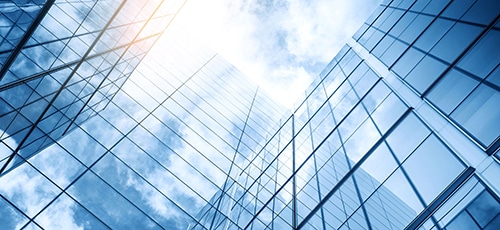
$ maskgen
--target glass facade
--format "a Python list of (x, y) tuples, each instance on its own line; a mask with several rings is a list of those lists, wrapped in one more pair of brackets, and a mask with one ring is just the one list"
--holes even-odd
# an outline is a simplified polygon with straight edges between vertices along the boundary
[(170, 22), (182, 5), (181, 1), (75, 1), (42, 1), (0, 1), (0, 137), (2, 141), (0, 148), (0, 174), (5, 173), (46, 147), (52, 144), (66, 133), (104, 108), (119, 90), (125, 81)]
[[(290, 111), (277, 104), (228, 62), (196, 41), (175, 37), (183, 32), (168, 28), (148, 55), (144, 55), (154, 41), (143, 46), (143, 53), (127, 47), (114, 63), (126, 62), (129, 69), (116, 73), (111, 83), (92, 84), (94, 75), (103, 83), (100, 67), (92, 70), (75, 66), (94, 63), (87, 57), (81, 57), (80, 62), (55, 70), (51, 66), (34, 75), (17, 73), (29, 62), (1, 61), (9, 68), (1, 81), (2, 125), (3, 162), (14, 153), (20, 163), (7, 167), (0, 179), (0, 226), (6, 229), (28, 228), (203, 229), (500, 229), (500, 129), (498, 125), (500, 98), (500, 5), (494, 0), (431, 0), (393, 0), (383, 2), (353, 37), (317, 77)], [(59, 119), (48, 128), (41, 123), (59, 97), (58, 93), (42, 93), (37, 84), (58, 71), (70, 71), (68, 82), (80, 75), (83, 83), (99, 95), (103, 104), (83, 103), (90, 93), (73, 94), (67, 107), (56, 107)], [(30, 96), (14, 105), (19, 91), (8, 91), (21, 87), (49, 104), (45, 112), (37, 113), (34, 121), (30, 121)], [(5, 12), (21, 12), (34, 21), (45, 5), (35, 2), (15, 5), (4, 4)], [(30, 21), (13, 17), (10, 31), (29, 31)], [(24, 155), (26, 148), (37, 137), (44, 140), (28, 155)], [(93, 55), (103, 63), (109, 60), (105, 49)], [(2, 33), (5, 44), (20, 42), (14, 36)], [(118, 43), (102, 44), (113, 52), (120, 49)], [(60, 90), (71, 90), (70, 83), (58, 84)], [(76, 115), (69, 112), (72, 105), (79, 106)], [(32, 58), (37, 56), (24, 54), (24, 47), (17, 54)], [(56, 53), (42, 42), (37, 46)], [(35, 132), (23, 133), (25, 129), (41, 130), (39, 135)], [(12, 48), (4, 55), (9, 58), (16, 49)], [(30, 126), (15, 132), (8, 128)], [(104, 69), (113, 74), (115, 64)], [(130, 51), (136, 59), (124, 58)], [(31, 77), (15, 79), (17, 75)]]

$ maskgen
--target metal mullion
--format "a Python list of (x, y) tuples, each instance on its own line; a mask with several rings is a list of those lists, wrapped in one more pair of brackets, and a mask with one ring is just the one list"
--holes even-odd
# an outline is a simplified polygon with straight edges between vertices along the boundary
[[(168, 23), (165, 28), (168, 28), (174, 19), (175, 19), (179, 12), (185, 5), (187, 1), (188, 0), (184, 0), (184, 1)], [(103, 109), (106, 108), (110, 101), (111, 102), (113, 100), (116, 94), (114, 94), (109, 100), (109, 102), (105, 105)], [(141, 62), (151, 49), (148, 49), (140, 61)], [(187, 81), (183, 82), (179, 87), (182, 87), (188, 80), (192, 78), (192, 77), (193, 76), (189, 77)], [(124, 83), (120, 86), (118, 88), (117, 92), (121, 90), (125, 83), (125, 80)], [(150, 48), (154, 46), (158, 40), (157, 38), (153, 43)], [(158, 39), (164, 33), (166, 29), (159, 34)], [(143, 41), (141, 40), (146, 39), (150, 37), (146, 37), (142, 39), (137, 40), (139, 41)], [(137, 67), (136, 65), (131, 72), (134, 72)], [(209, 61), (211, 60), (216, 56), (214, 56), (210, 58)], [(201, 70), (200, 69), (195, 72), (196, 73)], [(203, 65), (203, 67), (204, 67), (208, 62)], [(173, 94), (174, 93), (178, 90), (174, 90)], [(163, 2), (163, 0), (162, 1), (160, 4), (164, 3)], [(159, 7), (154, 11), (158, 10)], [(141, 33), (139, 32), (137, 35), (138, 35)], [(71, 127), (71, 125), (70, 125), (67, 127)], [(125, 47), (126, 45), (122, 46)], [(127, 50), (129, 47), (128, 45)]]
[[(252, 165), (253, 162), (261, 153), (267, 146), (275, 137), (276, 136), (280, 137), (280, 135), (278, 135), (287, 122), (291, 120), (291, 116), (288, 116), (288, 117), (286, 120), (271, 137), (264, 145), (255, 156), (252, 160), (250, 160), (249, 164), (245, 166), (240, 174), (240, 176), (245, 172), (250, 165)], [(274, 160), (273, 160), (269, 163), (271, 164), (275, 161), (276, 157), (280, 155), (282, 153), (280, 152), (279, 151)], [(288, 145), (287, 143), (284, 148), (285, 149)]]
[[(278, 153), (264, 170), (256, 177), (248, 188), (250, 189), (256, 182), (256, 180), (262, 176), (267, 170), (267, 169), (271, 167), (271, 166), (279, 157), (292, 142), (292, 140), (289, 140), (282, 150)], [(248, 190), (241, 195), (237, 202), (239, 202), (248, 191)], [(261, 149), (254, 159), (257, 159), (257, 155), (259, 155), (260, 154), (262, 150)], [(291, 119), (292, 117), (291, 115), (287, 121)], [(245, 171), (248, 169), (246, 168), (242, 169)], [(284, 183), (286, 184), (288, 181), (288, 180)], [(278, 130), (277, 134), (279, 132)], [(242, 175), (242, 173), (239, 174)], [(249, 166), (248, 164), (247, 167)]]
[[(24, 84), (30, 81), (35, 80), (46, 75), (56, 72), (63, 69), (68, 68), (81, 62), (81, 60), (77, 60), (75, 61), (69, 62), (51, 69), (43, 71), (25, 78), (20, 79), (0, 86), (0, 92), (10, 88)], [(121, 46), (99, 53), (87, 56), (89, 57), (84, 58), (84, 61), (90, 60), (97, 57), (124, 47), (125, 46)]]
[[(387, 3), (387, 5), (382, 4), (378, 5), (384, 8), (378, 13), (378, 14), (374, 19), (373, 17), (371, 24), (370, 22), (369, 24), (365, 22), (362, 24), (367, 25), (366, 29), (360, 34), (358, 39), (355, 41), (357, 41), (363, 37), (370, 27), (374, 26), (373, 25), (387, 9), (389, 5), (393, 3), (394, 0), (389, 0), (391, 1)], [(370, 15), (369, 17), (371, 17)]]
[[(226, 115), (217, 110), (212, 104), (207, 101), (201, 96), (199, 95), (188, 86), (186, 86), (190, 91), (196, 95), (199, 99), (203, 101), (210, 107), (220, 115), (226, 119), (229, 123), (236, 126), (230, 119), (226, 117)], [(238, 138), (230, 131), (218, 121), (210, 116), (209, 115), (207, 112), (199, 107), (198, 108), (202, 111), (214, 121), (218, 124), (232, 136), (236, 138)], [(191, 98), (186, 96), (184, 93), (180, 92), (184, 97), (195, 105), (196, 105), (191, 99)], [(229, 143), (228, 143), (229, 147), (230, 146)], [(186, 112), (190, 113), (189, 111)]]
[[(377, 42), (376, 43), (371, 50), (369, 50), (370, 53), (380, 44), (382, 40), (390, 34), (392, 30), (401, 19), (409, 12), (412, 12), (409, 10), (417, 1), (414, 1), (408, 8), (408, 9), (400, 8), (389, 6), (386, 8), (390, 8), (399, 10), (404, 11), (402, 15), (397, 19), (387, 31), (383, 31), (380, 29), (376, 27), (370, 26), (371, 27), (374, 29), (376, 29), (384, 34), (381, 39)], [(386, 18), (386, 20), (388, 19), (390, 15)], [(385, 52), (387, 49), (383, 51)], [(392, 35), (391, 37), (393, 37)], [(392, 13), (391, 14), (392, 16)]]
[[(206, 86), (204, 87), (200, 87), (204, 92), (208, 92), (209, 91), (205, 90), (207, 84), (208, 85), (213, 89), (215, 89), (213, 94), (212, 92), (211, 95), (224, 95), (219, 92), (222, 91), (226, 92), (229, 94), (231, 92), (226, 89), (228, 87), (225, 87), (216, 82), (219, 82), (217, 81), (213, 81), (213, 83), (210, 83), (206, 81), (202, 78), (201, 78), (198, 80), (206, 84), (201, 86)], [(243, 111), (236, 105), (232, 102), (233, 101), (228, 100), (229, 105), (230, 105), (238, 112), (245, 113), (245, 111)], [(237, 116), (235, 119), (235, 120), (243, 122), (245, 121)], [(243, 96), (241, 97), (245, 97), (248, 95), (238, 93), (238, 95)], [(193, 83), (199, 86), (201, 85), (194, 81)], [(218, 87), (214, 87), (210, 85), (214, 85), (214, 84), (218, 85)], [(223, 106), (225, 106), (218, 101), (215, 101), (218, 103)], [(208, 72), (208, 71), (212, 72), (210, 69), (206, 71)], [(205, 73), (208, 75), (211, 73)], [(241, 104), (241, 101), (240, 103), (237, 104)], [(237, 113), (232, 113), (235, 114)]]
[[(343, 80), (337, 89), (333, 91), (330, 95), (320, 107), (321, 109), (328, 101), (329, 103), (329, 100), (339, 89), (347, 80), (349, 77), (348, 75), (347, 77), (343, 79)], [(287, 144), (286, 144), (282, 151), (271, 161), (271, 164), (277, 159), (286, 148), (292, 141), (291, 141)], [(297, 133), (299, 133), (304, 129), (308, 122), (306, 122), (299, 130)], [(310, 120), (317, 114), (319, 110), (315, 110), (317, 111), (312, 115)], [(288, 119), (284, 124), (289, 120), (293, 118), (293, 115), (288, 118)], [(281, 130), (282, 125), (275, 135)], [(359, 66), (361, 62), (354, 68), (356, 69), (358, 65)], [(294, 135), (292, 140), (296, 139)], [(380, 81), (380, 77), (377, 81), (377, 82)], [(264, 148), (267, 144), (267, 142), (265, 146), (264, 144)], [(315, 89), (318, 87), (317, 85)], [(313, 90), (311, 93), (311, 95), (313, 91), (314, 92)], [(347, 116), (350, 112), (346, 115)], [(243, 170), (246, 170), (246, 166), (245, 169)], [(329, 133), (328, 137), (330, 135)], [(368, 91), (369, 92), (371, 89)], [(251, 187), (253, 184), (250, 186)], [(347, 55), (347, 52), (346, 53)], [(307, 101), (307, 98), (306, 99)], [(259, 152), (260, 154), (260, 151)], [(267, 168), (266, 169), (267, 171)]]
[[(92, 167), (104, 157), (110, 150), (108, 150), (106, 151), (88, 167), (87, 167), (83, 164), (87, 169), (80, 175), (71, 183), (67, 186), (68, 187), (62, 191), (64, 191), (77, 181), (80, 178)], [(122, 135), (122, 136), (114, 145), (109, 148), (111, 149), (115, 148), (113, 147), (115, 146), (130, 133), (138, 126), (140, 122), (139, 122), (127, 133)], [(178, 88), (174, 92), (174, 93), (179, 90), (180, 87), (181, 87), (194, 76), (193, 74), (189, 79), (185, 82)], [(96, 143), (101, 143), (95, 139), (92, 136), (92, 139), (94, 139)], [(104, 119), (104, 121), (106, 121), (109, 125), (109, 122), (108, 121)], [(26, 159), (25, 162), (26, 162), (31, 165)], [(45, 177), (46, 177), (43, 173), (39, 172)], [(38, 171), (39, 170), (34, 167), (32, 168), (34, 168)], [(23, 159), (24, 159), (21, 155), (20, 157)], [(51, 181), (48, 177), (47, 179), (50, 181)], [(6, 165), (9, 163), (7, 162), (5, 165)], [(144, 120), (146, 117), (142, 119)], [(210, 58), (209, 62), (211, 60)], [(157, 109), (159, 107), (158, 105)], [(91, 213), (90, 210), (89, 213)], [(124, 3), (123, 1), (122, 4)], [(165, 99), (166, 100), (169, 98)]]
[[(146, 213), (130, 200), (123, 194), (105, 180), (95, 172), (91, 168), (96, 165), (94, 165), (91, 167), (86, 172), (86, 173), (90, 173), (89, 172), (93, 174), (105, 184), (114, 191), (120, 196), (128, 202), (134, 207), (141, 213), (150, 220), (158, 226), (163, 229), (165, 229), (159, 223)], [(110, 150), (106, 151), (112, 154), (110, 155), (113, 155), (111, 151)]]
[[(317, 154), (314, 154), (313, 158), (315, 174), (314, 176), (316, 177), (316, 183), (318, 194), (318, 201), (322, 200), (321, 199), (321, 192), (319, 179), (317, 162), (316, 155)], [(322, 223), (323, 230), (326, 230), (325, 220), (323, 207), (321, 207), (320, 211)], [(314, 140), (313, 135), (310, 135), (312, 149), (314, 149)], [(327, 95), (326, 94), (326, 89), (325, 91), (324, 83), (320, 83), (322, 87), (322, 90), (325, 94), (325, 96), (329, 96)], [(311, 134), (313, 133), (311, 124), (308, 121), (309, 125), (309, 131)], [(307, 111), (308, 117), (310, 117), (310, 113), (308, 109)]]
[[(247, 213), (252, 214), (254, 213), (250, 212), (244, 204), (242, 201), (240, 204), (240, 200), (242, 199), (238, 199), (231, 208), (231, 212), (237, 204), (238, 205), (241, 207), (239, 214), (238, 212), (237, 220), (235, 221), (239, 222), (240, 221), (241, 215), (243, 210), (249, 212)], [(250, 177), (247, 173), (247, 175), (245, 178), (245, 186), (240, 187), (244, 190), (243, 195), (243, 196), (247, 194), (247, 193), (253, 196), (252, 194), (248, 192), (248, 188), (246, 186), (249, 180), (249, 176)], [(237, 226), (241, 229), (241, 226), (240, 228), (238, 224)]]
[[(374, 87), (382, 78), (379, 78), (373, 86), (367, 91), (365, 95), (363, 95), (362, 99), (356, 103), (355, 104), (351, 110), (339, 121), (338, 125), (333, 128), (332, 130), (318, 145), (297, 169), (297, 171), (300, 170), (311, 157), (326, 141), (332, 134), (336, 131), (340, 124), (342, 124), (351, 113), (361, 102), (371, 91)], [(296, 173), (295, 171), (284, 183), (278, 190), (278, 192), (284, 189), (285, 185), (293, 179)], [(266, 204), (266, 205), (275, 197), (277, 193), (275, 193)], [(255, 218), (255, 216), (247, 225), (245, 228), (246, 229)], [(301, 228), (300, 224), (297, 228)], [(260, 209), (259, 214), (262, 210), (264, 209)]]
[[(292, 141), (288, 142), (280, 153), (273, 159), (269, 165), (256, 179), (257, 179), (263, 175), (263, 174), (269, 167), (281, 154), (291, 143), (295, 139), (294, 135)], [(360, 102), (361, 101), (358, 101), (339, 123), (339, 124), (343, 122), (345, 119)], [(319, 148), (324, 142), (333, 132), (339, 126), (337, 125), (318, 146), (317, 148)], [(323, 107), (335, 93), (340, 87), (340, 85), (325, 101), (321, 107)], [(363, 97), (364, 98), (371, 90), (381, 79), (380, 77), (377, 81), (368, 91)], [(342, 85), (347, 81), (348, 77), (346, 77), (341, 84)], [(309, 157), (304, 161), (302, 165), (312, 156), (310, 154)], [(299, 132), (307, 125), (305, 123), (304, 125)], [(250, 186), (251, 187), (255, 184), (255, 180)], [(312, 115), (313, 117), (318, 111), (318, 110)], [(238, 199), (238, 201), (242, 198), (244, 194)], [(289, 180), (290, 178), (284, 183), (286, 184)], [(289, 119), (293, 118), (293, 115), (289, 118)], [(317, 150), (313, 150), (312, 154)], [(301, 168), (302, 166), (298, 167)], [(243, 169), (246, 170), (246, 169), (247, 168)]]
[[(394, 60), (393, 64), (389, 66), (388, 65), (388, 70), (391, 70), (398, 61), (402, 59), (400, 58), (409, 50), (413, 47), (413, 48), (417, 48), (414, 45), (424, 33), (440, 16), (448, 7), (454, 1), (449, 1), (444, 8), (436, 15), (431, 16), (433, 17), (432, 21), (424, 28), (417, 37), (416, 36), (412, 43), (407, 46), (406, 48), (396, 60)], [(421, 12), (417, 12), (418, 14), (422, 14)], [(446, 69), (443, 73), (447, 72)]]
[[(330, 100), (337, 91), (347, 82), (350, 76), (351, 75), (347, 75), (341, 70), (344, 75), (346, 76), (342, 81), (338, 87), (331, 93), (319, 107), (310, 117), (307, 122), (306, 121), (302, 127), (301, 127), (297, 133), (300, 133), (306, 126), (319, 112)], [(362, 62), (362, 61), (356, 65), (352, 71), (356, 70)], [(350, 90), (341, 98), (341, 100), (345, 98), (349, 92)], [(379, 78), (377, 81), (377, 83), (379, 79), (380, 80)], [(371, 89), (370, 87), (370, 89), (369, 92)]]
[[(153, 112), (161, 106), (167, 100), (175, 93), (178, 92), (180, 88), (184, 86), (190, 79), (196, 75), (198, 71), (199, 71), (215, 57), (216, 55), (209, 60), (199, 69), (184, 82), (170, 95), (154, 109), (148, 114), (154, 116)], [(123, 135), (126, 136), (127, 136), (141, 123), (149, 116), (146, 116), (139, 122), (128, 132), (125, 134)], [(102, 157), (98, 159), (94, 164), (102, 158)], [(115, 146), (116, 146), (116, 144), (110, 148), (111, 149)], [(196, 170), (197, 169), (192, 166), (190, 167), (192, 167)], [(119, 140), (117, 143), (118, 143), (121, 141)], [(189, 144), (189, 142), (185, 142), (188, 144)], [(108, 121), (104, 119), (106, 122)], [(194, 148), (193, 148), (193, 149), (197, 150)], [(148, 129), (147, 131), (149, 132)], [(164, 144), (163, 141), (162, 143)], [(141, 126), (142, 128), (142, 125)]]
[(331, 196), (342, 186), (366, 160), (383, 142), (389, 134), (391, 134), (394, 129), (410, 114), (413, 108), (409, 107), (405, 112), (389, 129), (370, 149), (358, 162), (354, 164), (351, 170), (345, 175), (341, 179), (325, 196), (316, 206), (304, 220), (299, 224), (298, 228), (303, 227), (307, 222), (324, 203), (328, 201)]
[[(242, 129), (238, 143), (235, 149), (235, 150), (228, 173), (225, 175), (227, 175), (226, 180), (223, 185), (222, 192), (219, 198), (219, 201), (217, 205), (217, 210), (219, 210), (221, 201), (223, 197), (223, 193), (226, 193), (226, 186), (230, 177), (231, 177), (231, 174), (233, 167), (235, 164), (236, 157), (237, 157), (240, 144), (246, 129), (248, 120), (252, 111), (253, 105), (255, 101), (255, 99), (259, 91), (259, 88), (257, 88), (254, 94), (251, 105), (250, 104), (249, 110), (246, 117), (246, 120)], [(215, 214), (213, 220), (212, 218), (212, 222), (210, 225), (210, 229), (212, 229), (215, 219)]]
[[(225, 171), (216, 164), (210, 159), (201, 151), (196, 148), (187, 140), (183, 138), (181, 134), (180, 134), (176, 131), (172, 129), (166, 124), (161, 120), (156, 117), (156, 115), (152, 114), (150, 115), (154, 116), (161, 123), (166, 126), (174, 133), (184, 142), (192, 148), (199, 154), (209, 162), (211, 163), (218, 169), (222, 172), (226, 174)], [(173, 116), (188, 128), (198, 135), (198, 136), (206, 142), (215, 149), (224, 157), (229, 161), (229, 158), (223, 154), (208, 141), (194, 130), (187, 124), (181, 119), (168, 110), (167, 111)]]
[[(2, 194), (0, 194), (0, 199), (2, 199), (9, 204), (17, 211), (28, 220), (26, 224), (24, 225), (27, 225), (31, 220), (31, 218), (23, 211), (8, 199)], [(43, 228), (40, 226), (36, 223), (35, 223), (38, 227)]]
[(467, 53), (470, 50), (477, 44), (480, 39), (484, 37), (489, 30), (494, 26), (496, 22), (500, 20), (500, 14), (485, 28), (484, 28), (482, 32), (465, 48), (453, 62), (449, 64), (447, 68), (442, 72), (420, 96), (420, 98), (423, 98), (427, 96), (427, 95), (442, 78), (462, 59)]
[(420, 227), (430, 217), (434, 217), (434, 213), (454, 194), (457, 192), (460, 187), (468, 181), (468, 179), (472, 177), (475, 171), (475, 169), (469, 166), (469, 167), (462, 171), (462, 173), (449, 185), (442, 192), (410, 223), (405, 227), (405, 230), (416, 229)]

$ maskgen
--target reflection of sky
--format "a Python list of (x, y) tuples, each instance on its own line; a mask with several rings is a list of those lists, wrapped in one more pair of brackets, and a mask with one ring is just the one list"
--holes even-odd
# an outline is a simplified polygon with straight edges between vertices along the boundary
[[(118, 93), (108, 108), (60, 141), (42, 152), (1, 179), (0, 191), (3, 196), (32, 217), (41, 212), (34, 220), (43, 228), (83, 228), (102, 225), (96, 217), (112, 228), (154, 227), (158, 224), (169, 229), (185, 226), (216, 192), (224, 181), (242, 131), (243, 124), (257, 87), (244, 79), (242, 75), (218, 56), (207, 62), (211, 55), (201, 53), (197, 60), (185, 60), (197, 55), (185, 55), (186, 50), (169, 50), (162, 60), (148, 59), (144, 61), (145, 66), (140, 67), (123, 88), (125, 93)], [(265, 106), (274, 108), (270, 110), (254, 110), (251, 114), (251, 120), (255, 123), (249, 131), (255, 132), (252, 136), (254, 142), (245, 141), (241, 154), (245, 155), (264, 139), (258, 135), (265, 135), (266, 126), (255, 121), (274, 119), (284, 110), (270, 101), (259, 99)], [(206, 66), (186, 84), (181, 84), (204, 64)], [(167, 80), (171, 86), (157, 88), (160, 81)], [(52, 219), (59, 215), (65, 216), (65, 222), (58, 222)], [(19, 219), (18, 228), (27, 220), (9, 216), (9, 220)], [(29, 186), (22, 186), (25, 180), (30, 180)], [(2, 212), (9, 212), (9, 206), (4, 206)], [(147, 80), (154, 84), (140, 84)], [(153, 99), (148, 92), (156, 92)], [(169, 72), (178, 72), (175, 76)], [(232, 79), (225, 82), (220, 79)], [(50, 203), (47, 209), (42, 209)]]

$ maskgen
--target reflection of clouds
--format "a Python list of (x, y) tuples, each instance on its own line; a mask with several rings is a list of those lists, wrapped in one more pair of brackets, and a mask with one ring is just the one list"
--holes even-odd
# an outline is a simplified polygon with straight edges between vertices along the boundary
[(76, 223), (75, 218), (74, 220), (75, 211), (73, 210), (75, 203), (70, 199), (65, 196), (62, 197), (66, 199), (60, 198), (50, 205), (50, 207), (44, 211), (41, 215), (37, 216), (36, 221), (39, 225), (46, 229), (85, 229), (85, 227), (91, 227), (89, 226), (85, 226), (85, 223)]
[[(1, 177), (0, 180), (0, 190), (3, 196), (4, 196), (29, 216), (32, 217), (38, 213), (43, 208), (56, 196), (59, 191), (49, 182), (32, 168), (31, 166), (24, 164), (23, 166), (16, 169)], [(24, 223), (19, 223), (16, 228), (20, 228)]]

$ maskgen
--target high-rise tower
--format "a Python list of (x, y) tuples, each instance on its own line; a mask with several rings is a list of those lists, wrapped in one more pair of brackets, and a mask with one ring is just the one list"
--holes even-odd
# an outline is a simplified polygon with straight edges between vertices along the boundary
[(183, 1), (90, 1), (20, 1), (0, 3), (0, 133), (2, 142), (0, 146), (0, 174), (12, 169), (37, 152), (53, 143), (70, 130), (104, 108), (110, 101), (174, 17), (182, 5)]

